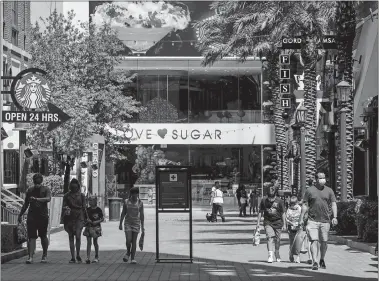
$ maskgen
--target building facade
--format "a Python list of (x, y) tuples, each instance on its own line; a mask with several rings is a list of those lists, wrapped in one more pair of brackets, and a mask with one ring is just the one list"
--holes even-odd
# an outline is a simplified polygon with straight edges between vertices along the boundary
[[(15, 76), (21, 71), (29, 67), (29, 62), (31, 58), (29, 52), (31, 24), (30, 21), (30, 1), (2, 1), (1, 6), (1, 13), (3, 13), (2, 32), (3, 48), (1, 58), (1, 76)], [(19, 149), (22, 143), (26, 143), (26, 135), (25, 126), (12, 123), (3, 123), (3, 127), (8, 136), (3, 142), (3, 159), (4, 163), (3, 178), (5, 188), (16, 188), (19, 180), (20, 166)], [(10, 95), (6, 94), (0, 96), (3, 100), (3, 110), (9, 110), (14, 109)], [(9, 91), (12, 80), (2, 80), (2, 91)]]

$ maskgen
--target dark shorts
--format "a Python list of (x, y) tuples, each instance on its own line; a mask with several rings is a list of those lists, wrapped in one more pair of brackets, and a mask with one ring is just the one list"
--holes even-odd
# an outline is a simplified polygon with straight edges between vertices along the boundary
[(36, 239), (39, 237), (43, 238), (47, 236), (48, 227), (49, 221), (48, 217), (40, 217), (36, 218), (32, 217), (28, 217), (27, 220), (27, 226), (28, 238)]

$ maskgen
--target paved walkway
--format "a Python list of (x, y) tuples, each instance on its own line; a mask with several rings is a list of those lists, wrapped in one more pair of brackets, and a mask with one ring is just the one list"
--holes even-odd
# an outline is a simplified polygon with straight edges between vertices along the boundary
[[(294, 264), (288, 262), (288, 235), (283, 234), (281, 251), (282, 263), (266, 264), (267, 254), (266, 246), (262, 244), (256, 247), (251, 246), (252, 230), (255, 225), (256, 218), (239, 218), (235, 212), (227, 211), (227, 222), (209, 223), (205, 221), (205, 213), (209, 210), (196, 208), (193, 213), (193, 242), (194, 264), (178, 263), (155, 263), (155, 209), (145, 209), (146, 217), (146, 230), (145, 247), (143, 252), (137, 251), (137, 265), (127, 264), (122, 262), (125, 244), (124, 233), (118, 230), (118, 222), (108, 222), (103, 224), (103, 237), (99, 239), (100, 251), (100, 263), (96, 265), (76, 264), (67, 264), (70, 257), (68, 250), (68, 238), (65, 232), (56, 233), (51, 236), (51, 242), (49, 250), (49, 264), (36, 263), (32, 265), (25, 265), (26, 258), (15, 260), (2, 265), (1, 280), (5, 281), (38, 280), (70, 280), (150, 280), (262, 280), (342, 280), (346, 281), (361, 280), (377, 280), (378, 272), (378, 259), (370, 254), (353, 250), (343, 245), (330, 244), (326, 258), (327, 270), (312, 271), (306, 263)], [(188, 234), (188, 214), (160, 214), (160, 247), (161, 257), (183, 257), (189, 254)], [(86, 243), (83, 239), (82, 250), (86, 248)], [(307, 261), (307, 255), (303, 255), (302, 260)], [(40, 252), (37, 256), (37, 262), (40, 258)], [(83, 260), (85, 256), (84, 250), (82, 256)]]

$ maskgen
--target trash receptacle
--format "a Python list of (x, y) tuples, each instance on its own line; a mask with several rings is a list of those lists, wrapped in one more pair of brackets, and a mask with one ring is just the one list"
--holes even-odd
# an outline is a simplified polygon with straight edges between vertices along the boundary
[(122, 198), (108, 198), (109, 205), (108, 203), (109, 209), (109, 221), (116, 221), (120, 220), (121, 208)]

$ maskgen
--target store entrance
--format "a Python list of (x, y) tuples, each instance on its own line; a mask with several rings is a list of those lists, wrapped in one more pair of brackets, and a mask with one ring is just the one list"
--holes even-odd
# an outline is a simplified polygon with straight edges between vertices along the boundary
[(204, 205), (209, 204), (211, 189), (215, 182), (219, 181), (224, 192), (225, 200), (225, 204), (235, 204), (234, 200), (235, 194), (238, 184), (244, 184), (249, 193), (254, 188), (260, 193), (262, 185), (262, 170), (261, 145), (150, 145), (140, 145), (138, 146), (125, 146), (124, 152), (126, 159), (119, 161), (116, 165), (116, 172), (118, 176), (118, 187), (122, 192), (119, 194), (126, 194), (130, 187), (135, 186), (139, 187), (141, 200), (146, 204), (155, 204), (155, 166), (160, 165), (188, 165), (192, 167), (192, 198), (194, 203)]

